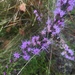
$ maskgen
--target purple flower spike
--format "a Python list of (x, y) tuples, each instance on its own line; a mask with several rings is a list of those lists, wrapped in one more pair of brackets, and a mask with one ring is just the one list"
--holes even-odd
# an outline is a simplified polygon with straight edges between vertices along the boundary
[[(47, 51), (50, 45), (53, 44), (54, 46), (54, 42), (57, 46), (59, 43), (60, 48), (65, 50), (61, 53), (61, 55), (70, 60), (75, 60), (74, 51), (71, 50), (68, 45), (67, 46), (64, 40), (63, 42), (63, 39), (60, 34), (61, 30), (64, 28), (66, 21), (65, 23), (65, 18), (64, 18), (67, 14), (68, 12), (66, 11), (72, 11), (75, 6), (75, 0), (56, 0), (57, 4), (56, 2), (56, 7), (54, 11), (53, 12), (53, 16), (54, 14), (53, 20), (51, 17), (51, 20), (48, 14), (48, 18), (46, 23), (47, 24), (43, 26), (45, 26), (43, 30), (39, 33), (39, 35), (32, 36), (30, 40), (26, 41), (28, 40), (22, 42), (21, 47), (20, 45), (21, 50), (21, 56), (20, 54), (16, 52), (14, 53), (14, 57), (17, 58), (21, 58), (19, 57), (22, 56), (24, 60), (29, 60), (32, 55), (39, 55), (41, 51), (45, 51), (49, 52)], [(42, 15), (41, 13), (36, 10), (33, 11), (35, 18), (35, 20), (40, 21), (37, 23), (42, 22), (41, 24), (43, 24), (42, 20), (41, 22), (43, 16)], [(56, 42), (57, 41), (59, 42)]]

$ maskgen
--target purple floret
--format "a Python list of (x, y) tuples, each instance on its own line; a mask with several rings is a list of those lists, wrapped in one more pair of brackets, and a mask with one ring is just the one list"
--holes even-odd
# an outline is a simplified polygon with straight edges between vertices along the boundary
[(23, 55), (23, 59), (27, 61), (28, 60), (30, 59), (30, 56), (28, 55)]
[(17, 52), (16, 52), (13, 54), (15, 58), (19, 58), (20, 56), (21, 55)]
[(54, 11), (54, 16), (60, 15), (59, 16), (61, 17), (65, 15), (65, 12), (59, 8), (56, 8)]
[(36, 48), (35, 47), (32, 53), (36, 55), (39, 55), (40, 51), (40, 49)]
[(23, 41), (21, 47), (21, 49), (25, 49), (27, 46), (27, 41)]

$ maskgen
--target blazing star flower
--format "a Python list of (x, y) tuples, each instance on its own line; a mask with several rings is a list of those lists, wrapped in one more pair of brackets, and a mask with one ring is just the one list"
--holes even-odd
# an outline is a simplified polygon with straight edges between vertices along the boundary
[(49, 25), (51, 24), (51, 21), (49, 17), (48, 18), (46, 24)]
[(60, 17), (64, 16), (65, 14), (65, 12), (59, 8), (56, 8), (54, 11), (54, 16), (60, 15)]
[(42, 35), (46, 35), (46, 28), (44, 28), (41, 32)]
[(33, 13), (36, 14), (37, 12), (37, 10), (34, 10)]
[(46, 48), (43, 44), (41, 47), (42, 50), (46, 50)]
[(37, 18), (39, 16), (37, 12), (35, 15)]
[(73, 50), (69, 49), (68, 48), (68, 52), (72, 57), (74, 54)]
[(42, 35), (45, 35), (46, 33), (45, 29), (44, 31), (43, 29), (41, 32)]
[(29, 55), (23, 55), (23, 59), (27, 61), (31, 58), (30, 57)]
[(74, 3), (75, 0), (70, 0), (68, 2), (69, 5), (74, 6), (75, 5), (75, 1)]
[(56, 25), (54, 25), (53, 28), (55, 29), (55, 33), (58, 34), (60, 33), (60, 28)]
[(28, 53), (24, 50), (22, 50), (22, 53), (25, 55)]
[(32, 51), (32, 48), (28, 47), (27, 51), (29, 52)]
[(15, 58), (19, 58), (20, 56), (21, 55), (17, 52), (15, 52), (14, 55)]
[(63, 45), (64, 50), (61, 54), (61, 55), (70, 60), (74, 60), (75, 59), (73, 50), (69, 49), (69, 46), (66, 44)]
[(38, 43), (36, 44), (41, 45), (41, 42), (39, 41), (36, 42)]
[(49, 39), (47, 42), (47, 45), (50, 45), (51, 43)]
[(48, 18), (48, 19), (46, 23), (48, 32), (51, 32), (51, 21), (49, 17)]
[(41, 17), (39, 16), (38, 15), (37, 20), (41, 22)]
[(67, 7), (67, 11), (72, 11), (75, 5), (75, 0), (69, 0), (68, 3), (69, 6)]
[(61, 3), (60, 0), (57, 0), (56, 7), (61, 7)]
[(43, 43), (42, 45), (42, 49), (46, 49), (50, 46), (46, 44), (48, 43)]
[(64, 51), (62, 52), (61, 53), (62, 57), (63, 56), (67, 54), (67, 53), (68, 52)]
[(36, 48), (35, 47), (32, 53), (36, 55), (39, 55), (40, 51), (40, 49)]
[(37, 18), (39, 16), (37, 10), (34, 10), (33, 12)]
[(32, 39), (32, 41), (31, 41), (34, 46), (36, 45), (36, 36), (33, 36)]
[(72, 57), (66, 54), (65, 57), (66, 58), (70, 60), (74, 60), (74, 57)]
[(37, 20), (41, 22), (41, 21), (42, 17), (41, 19), (42, 13), (40, 16), (37, 11), (37, 10), (33, 10), (35, 11), (33, 12), (35, 15)]
[(32, 39), (32, 43), (34, 46), (37, 45), (37, 41), (39, 41), (39, 36), (33, 36)]
[(58, 20), (57, 24), (58, 22), (58, 26), (62, 27), (66, 26), (65, 25), (64, 19), (60, 20)]
[(38, 41), (40, 37), (38, 36), (36, 36), (35, 40)]
[(62, 5), (67, 3), (67, 0), (57, 0), (56, 7), (62, 7)]
[(32, 43), (29, 41), (27, 41), (27, 45), (30, 45)]
[(21, 49), (25, 49), (27, 46), (27, 41), (23, 41), (21, 47), (20, 45)]
[(51, 30), (51, 26), (49, 25), (47, 25), (47, 29), (49, 33), (50, 32), (53, 30)]
[(69, 47), (67, 44), (63, 44), (65, 45), (62, 45), (65, 50), (68, 51)]
[(68, 6), (67, 11), (69, 11), (73, 10), (73, 6), (71, 5), (72, 6)]
[(63, 4), (66, 4), (67, 2), (67, 0), (62, 0)]
[(74, 55), (73, 58), (72, 56), (70, 60), (74, 61), (75, 59)]
[(6, 72), (3, 72), (3, 75), (6, 75)]
[(44, 37), (42, 41), (42, 43), (47, 43), (48, 38), (46, 38)]

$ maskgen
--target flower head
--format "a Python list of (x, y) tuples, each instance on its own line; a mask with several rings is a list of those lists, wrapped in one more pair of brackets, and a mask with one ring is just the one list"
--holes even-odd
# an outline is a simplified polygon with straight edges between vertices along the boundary
[(36, 48), (35, 47), (32, 53), (36, 55), (39, 55), (40, 51), (40, 49)]
[(72, 57), (66, 54), (65, 57), (66, 58), (70, 60), (74, 60), (74, 57)]
[(69, 49), (68, 48), (68, 52), (72, 57), (74, 54), (73, 50)]
[(55, 32), (53, 33), (58, 34), (60, 33), (60, 28), (56, 25), (53, 26), (55, 30)]
[(14, 55), (15, 58), (19, 58), (20, 56), (21, 55), (17, 52), (15, 52)]
[(21, 47), (20, 45), (21, 49), (25, 49), (27, 46), (27, 41), (23, 41)]
[(26, 60), (26, 61), (30, 59), (30, 56), (28, 55), (23, 55), (24, 60)]
[(60, 15), (59, 16), (61, 17), (66, 14), (65, 13), (65, 12), (59, 8), (56, 8), (54, 11), (54, 16)]
[(51, 23), (50, 17), (49, 16), (46, 23), (48, 25), (52, 24)]
[(34, 10), (33, 13), (36, 14), (37, 12), (37, 10)]

